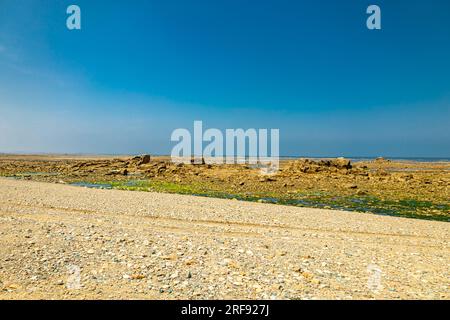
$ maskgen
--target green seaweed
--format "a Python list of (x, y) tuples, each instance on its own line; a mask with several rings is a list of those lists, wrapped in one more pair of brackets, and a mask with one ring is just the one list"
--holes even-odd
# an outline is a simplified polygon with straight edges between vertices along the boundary
[(434, 203), (430, 201), (422, 201), (414, 199), (404, 199), (398, 200), (380, 199), (371, 195), (351, 196), (343, 196), (319, 191), (298, 193), (289, 195), (272, 192), (267, 192), (251, 193), (245, 192), (231, 193), (213, 189), (204, 184), (189, 184), (151, 180), (126, 180), (122, 181), (113, 181), (75, 182), (73, 185), (132, 191), (148, 191), (195, 195), (199, 196), (269, 203), (302, 207), (306, 207), (343, 210), (349, 211), (371, 213), (379, 215), (384, 215), (444, 221), (450, 221), (450, 205), (446, 203)]

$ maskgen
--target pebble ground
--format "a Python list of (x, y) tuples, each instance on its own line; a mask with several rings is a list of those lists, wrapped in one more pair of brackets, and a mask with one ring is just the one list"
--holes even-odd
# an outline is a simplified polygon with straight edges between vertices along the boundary
[(428, 221), (330, 210), (313, 209), (170, 194), (90, 189), (65, 185), (14, 180), (0, 178), (0, 299), (302, 299), (450, 299), (450, 224), (446, 222)]

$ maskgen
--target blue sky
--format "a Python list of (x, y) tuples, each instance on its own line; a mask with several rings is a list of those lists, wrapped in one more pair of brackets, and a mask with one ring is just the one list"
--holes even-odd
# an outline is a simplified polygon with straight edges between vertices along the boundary
[[(170, 142), (170, 133), (177, 128), (192, 128), (193, 120), (203, 120), (205, 128), (280, 128), (280, 154), (315, 156), (351, 156), (450, 157), (450, 4), (449, 0), (419, 1), (365, 1), (361, 0), (315, 1), (216, 0), (212, 1), (155, 1), (51, 0), (31, 1), (0, 0), (0, 152), (133, 153), (168, 154), (174, 144)], [(82, 13), (82, 31), (69, 31), (66, 27), (66, 8), (71, 4), (80, 5)], [(371, 4), (380, 5), (382, 12), (382, 30), (371, 31), (366, 28), (366, 7)]]

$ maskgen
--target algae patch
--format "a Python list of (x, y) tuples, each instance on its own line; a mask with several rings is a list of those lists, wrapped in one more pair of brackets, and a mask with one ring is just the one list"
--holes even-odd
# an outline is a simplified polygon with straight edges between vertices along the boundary
[(441, 203), (434, 203), (430, 201), (423, 201), (412, 199), (388, 200), (369, 195), (355, 196), (344, 196), (320, 191), (312, 192), (299, 192), (288, 196), (274, 192), (249, 192), (229, 193), (211, 188), (204, 184), (197, 184), (193, 183), (187, 184), (178, 183), (154, 180), (127, 180), (123, 181), (107, 181), (85, 182), (82, 181), (71, 183), (71, 185), (91, 188), (136, 191), (159, 192), (182, 194), (229, 199), (303, 207), (330, 209), (370, 213), (380, 215), (398, 216), (409, 218), (417, 218), (431, 220), (450, 221), (450, 205)]

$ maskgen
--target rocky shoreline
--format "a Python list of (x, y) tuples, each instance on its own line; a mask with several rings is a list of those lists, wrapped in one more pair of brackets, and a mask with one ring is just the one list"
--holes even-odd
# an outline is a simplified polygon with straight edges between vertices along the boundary
[(78, 157), (0, 156), (0, 175), (19, 179), (91, 186), (108, 186), (115, 189), (165, 192), (190, 194), (301, 206), (336, 209), (448, 221), (450, 217), (450, 163), (399, 162), (381, 158), (375, 160), (352, 163), (350, 160), (341, 158), (317, 160), (305, 159), (283, 160), (279, 171), (272, 175), (262, 175), (257, 166), (251, 165), (223, 165), (205, 164), (189, 165), (172, 163), (168, 157), (154, 157), (144, 155), (131, 157), (96, 157), (88, 158)]

